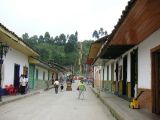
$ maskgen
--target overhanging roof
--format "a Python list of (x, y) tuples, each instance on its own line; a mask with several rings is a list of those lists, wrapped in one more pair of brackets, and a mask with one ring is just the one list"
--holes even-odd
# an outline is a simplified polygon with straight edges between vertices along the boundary
[(38, 58), (29, 57), (29, 62), (30, 64), (34, 64), (42, 67), (53, 71), (57, 71), (55, 70), (48, 65), (47, 63), (43, 62), (42, 61), (37, 59)]
[(104, 36), (106, 37), (103, 37), (97, 40), (91, 44), (89, 52), (87, 59), (86, 64), (92, 64), (98, 53), (101, 47), (106, 40), (107, 40), (108, 36)]
[(116, 33), (115, 33), (113, 38), (110, 43), (110, 45), (116, 45), (114, 44), (124, 45), (137, 44), (144, 40), (151, 34), (155, 31), (160, 28), (160, 7), (159, 9), (160, 4), (160, 0), (131, 0), (126, 8), (122, 13), (123, 13), (121, 18), (115, 28)]
[(106, 58), (115, 58), (119, 56), (129, 49), (138, 44), (144, 40), (150, 35), (158, 29), (160, 28), (160, 10), (159, 8), (160, 4), (160, 0), (130, 0), (128, 3), (128, 5), (122, 13), (121, 17), (112, 32), (109, 36), (108, 40), (104, 45), (102, 49), (101, 47), (101, 51), (97, 56), (97, 57)]
[(128, 50), (134, 46), (132, 45), (113, 45), (111, 46), (110, 46), (104, 49), (107, 49), (103, 51), (105, 51), (105, 53), (101, 56), (99, 57), (102, 59), (114, 59), (118, 57)]
[(28, 56), (35, 56), (33, 57), (38, 56), (40, 55), (30, 47), (19, 37), (13, 32), (9, 30), (4, 26), (0, 23), (0, 41), (5, 43), (15, 49), (22, 52), (23, 53)]

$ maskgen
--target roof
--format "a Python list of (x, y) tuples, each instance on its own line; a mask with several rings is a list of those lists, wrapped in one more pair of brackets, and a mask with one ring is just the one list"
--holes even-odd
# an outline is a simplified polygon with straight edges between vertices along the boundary
[(100, 50), (101, 47), (107, 39), (108, 37), (109, 36), (105, 36), (93, 42), (90, 47), (89, 53), (87, 59), (86, 64), (92, 64), (97, 55), (99, 50)]
[(15, 33), (6, 28), (5, 26), (0, 23), (0, 41), (6, 43), (8, 43), (6, 44), (19, 51), (20, 51), (28, 56), (38, 56), (40, 55), (24, 41), (23, 42), (22, 38), (18, 37)]
[(56, 63), (53, 63), (52, 66), (53, 67), (57, 68), (59, 71), (63, 72), (67, 72), (68, 70), (68, 69)]
[(103, 59), (107, 59), (106, 58), (110, 59), (114, 59), (118, 57), (126, 51), (130, 49), (134, 46), (138, 44), (144, 40), (150, 35), (158, 29), (160, 28), (160, 10), (159, 8), (160, 4), (160, 0), (152, 0), (154, 1), (148, 0), (130, 0), (127, 5), (120, 18), (109, 37), (108, 36), (108, 41), (105, 42), (97, 56), (95, 60), (99, 57)]
[(50, 65), (45, 62), (33, 57), (29, 57), (29, 62), (30, 64), (34, 64), (48, 69), (53, 70), (53, 69)]

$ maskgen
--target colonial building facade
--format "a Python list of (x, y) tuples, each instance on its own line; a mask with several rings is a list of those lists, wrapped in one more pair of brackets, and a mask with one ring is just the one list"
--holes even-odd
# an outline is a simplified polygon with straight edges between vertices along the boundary
[(140, 91), (144, 91), (140, 97), (140, 104), (142, 108), (146, 108), (154, 113), (159, 114), (160, 112), (160, 93), (158, 92), (160, 88), (159, 86), (160, 84), (159, 79), (160, 75), (159, 70), (160, 72), (160, 57), (159, 53), (160, 49), (160, 8), (159, 10), (160, 1), (158, 0), (150, 1), (152, 0), (131, 0), (128, 4), (117, 24), (111, 34), (107, 37), (105, 41), (97, 53), (92, 59), (94, 59), (89, 63), (95, 65), (94, 77), (95, 81), (100, 81), (95, 85), (102, 87), (100, 88), (122, 97), (129, 100), (132, 98), (137, 96), (140, 92)]

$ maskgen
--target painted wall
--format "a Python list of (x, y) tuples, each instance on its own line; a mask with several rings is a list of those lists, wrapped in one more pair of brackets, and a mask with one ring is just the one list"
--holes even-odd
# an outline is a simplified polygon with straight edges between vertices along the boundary
[(43, 72), (45, 73), (45, 79), (44, 80), (48, 80), (48, 70), (42, 67), (38, 66), (34, 67), (37, 69), (38, 69), (38, 80), (43, 80)]
[[(127, 65), (127, 82), (130, 82), (131, 81), (131, 77), (130, 72), (131, 66), (130, 62), (131, 62), (130, 54), (133, 49), (138, 48), (138, 87), (141, 88), (151, 89), (151, 63), (150, 50), (155, 47), (159, 45), (160, 45), (160, 29), (159, 29), (138, 45), (128, 51), (122, 55), (122, 57), (120, 57), (116, 59), (115, 60), (115, 64), (116, 66), (116, 61), (118, 61), (119, 65), (123, 65), (123, 55), (124, 57), (125, 55), (129, 56), (126, 58), (128, 58)], [(110, 60), (110, 61), (106, 63), (106, 66), (111, 63), (112, 60)], [(116, 78), (115, 74), (114, 76), (114, 80)], [(122, 73), (123, 75), (123, 70)], [(105, 73), (107, 74), (106, 71)], [(109, 74), (110, 76), (110, 73)]]
[(49, 71), (49, 76), (48, 80), (52, 80), (52, 73), (53, 72)]
[(146, 40), (139, 44), (138, 51), (138, 59), (139, 57), (138, 66), (138, 87), (141, 88), (146, 88), (151, 89), (151, 61), (150, 50), (155, 47), (159, 45), (160, 45), (160, 29), (158, 30), (148, 37)]
[(94, 81), (95, 87), (100, 88), (101, 84), (101, 79), (100, 81), (101, 77), (101, 74), (100, 73), (101, 67), (99, 66), (94, 66)]
[(13, 84), (14, 82), (14, 65), (16, 64), (20, 65), (20, 74), (19, 74), (20, 76), (23, 72), (23, 68), (24, 66), (28, 67), (29, 65), (28, 60), (28, 56), (27, 56), (20, 52), (10, 47), (6, 56), (5, 58), (4, 56), (4, 62), (2, 68), (2, 87), (3, 87), (7, 84)]

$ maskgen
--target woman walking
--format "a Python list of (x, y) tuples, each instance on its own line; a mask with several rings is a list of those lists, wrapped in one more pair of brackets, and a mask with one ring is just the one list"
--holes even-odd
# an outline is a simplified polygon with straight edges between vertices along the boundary
[(79, 84), (77, 90), (78, 88), (79, 92), (78, 99), (82, 98), (81, 97), (82, 95), (84, 100), (84, 91), (86, 91), (86, 88), (82, 80), (81, 80)]

